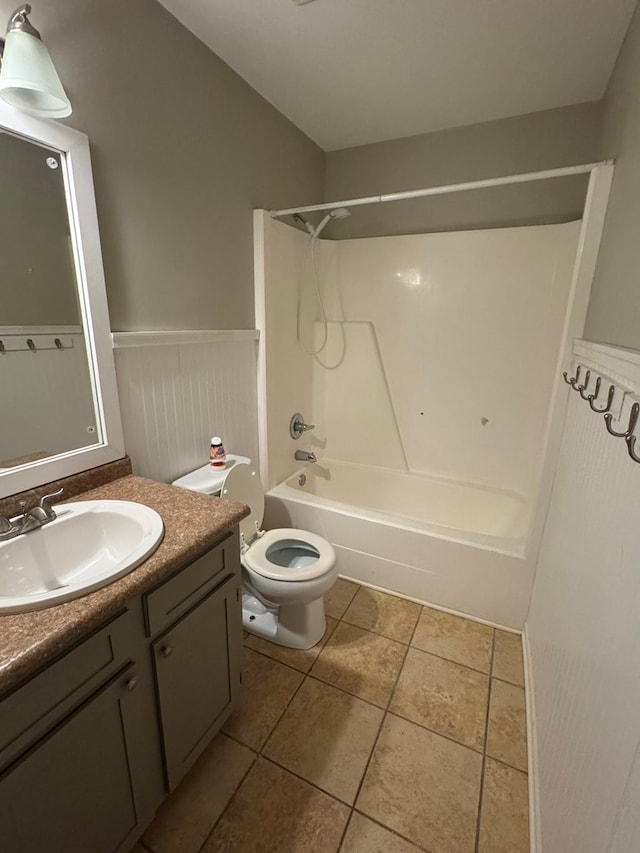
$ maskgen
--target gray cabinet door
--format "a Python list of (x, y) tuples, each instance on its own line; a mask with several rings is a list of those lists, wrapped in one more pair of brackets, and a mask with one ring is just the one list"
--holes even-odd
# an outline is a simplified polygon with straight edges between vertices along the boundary
[(168, 788), (172, 791), (218, 730), (230, 712), (237, 694), (240, 679), (239, 660), (242, 635), (238, 580), (236, 575), (229, 577), (206, 597), (153, 644)]
[(136, 714), (135, 668), (131, 665), (113, 679), (7, 770), (0, 780), (0, 848), (11, 853), (113, 853), (127, 841), (135, 838), (138, 820), (134, 790), (136, 770), (131, 764), (128, 743), (134, 739)]

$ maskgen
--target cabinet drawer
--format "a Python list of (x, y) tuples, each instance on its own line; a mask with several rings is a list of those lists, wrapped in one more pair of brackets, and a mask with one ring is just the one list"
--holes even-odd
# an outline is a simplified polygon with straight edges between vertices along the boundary
[(65, 655), (6, 698), (0, 704), (0, 767), (4, 766), (48, 730), (127, 661), (127, 648), (134, 617), (128, 610), (99, 630)]
[(153, 636), (167, 627), (186, 612), (220, 582), (226, 575), (230, 575), (239, 570), (239, 542), (237, 528), (227, 534), (217, 545), (197, 560), (175, 574), (156, 589), (144, 596), (147, 631), (149, 636)]

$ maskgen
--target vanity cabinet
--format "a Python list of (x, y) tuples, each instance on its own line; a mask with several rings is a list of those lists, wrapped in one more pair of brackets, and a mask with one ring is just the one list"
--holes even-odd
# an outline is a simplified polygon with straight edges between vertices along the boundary
[(0, 702), (0, 848), (13, 853), (126, 853), (151, 821), (166, 792), (173, 790), (222, 725), (233, 708), (239, 691), (242, 635), (238, 533), (234, 529), (209, 551), (150, 591), (128, 602), (124, 611)]

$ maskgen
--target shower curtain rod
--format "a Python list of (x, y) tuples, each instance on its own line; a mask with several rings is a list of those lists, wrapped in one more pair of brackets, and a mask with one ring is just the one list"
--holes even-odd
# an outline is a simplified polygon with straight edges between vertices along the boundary
[(587, 173), (599, 166), (613, 164), (613, 160), (597, 162), (534, 172), (512, 175), (499, 178), (487, 179), (402, 192), (392, 193), (300, 207), (268, 211), (273, 218), (299, 213), (329, 210), (339, 207), (349, 207), (423, 197), (527, 182)]

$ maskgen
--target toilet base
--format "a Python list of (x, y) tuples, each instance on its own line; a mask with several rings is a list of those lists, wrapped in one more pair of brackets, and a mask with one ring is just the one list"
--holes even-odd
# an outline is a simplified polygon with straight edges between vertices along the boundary
[(267, 605), (249, 590), (245, 588), (243, 592), (242, 601), (243, 627), (250, 633), (286, 647), (301, 649), (310, 649), (322, 639), (326, 629), (323, 597), (305, 604), (281, 605)]

